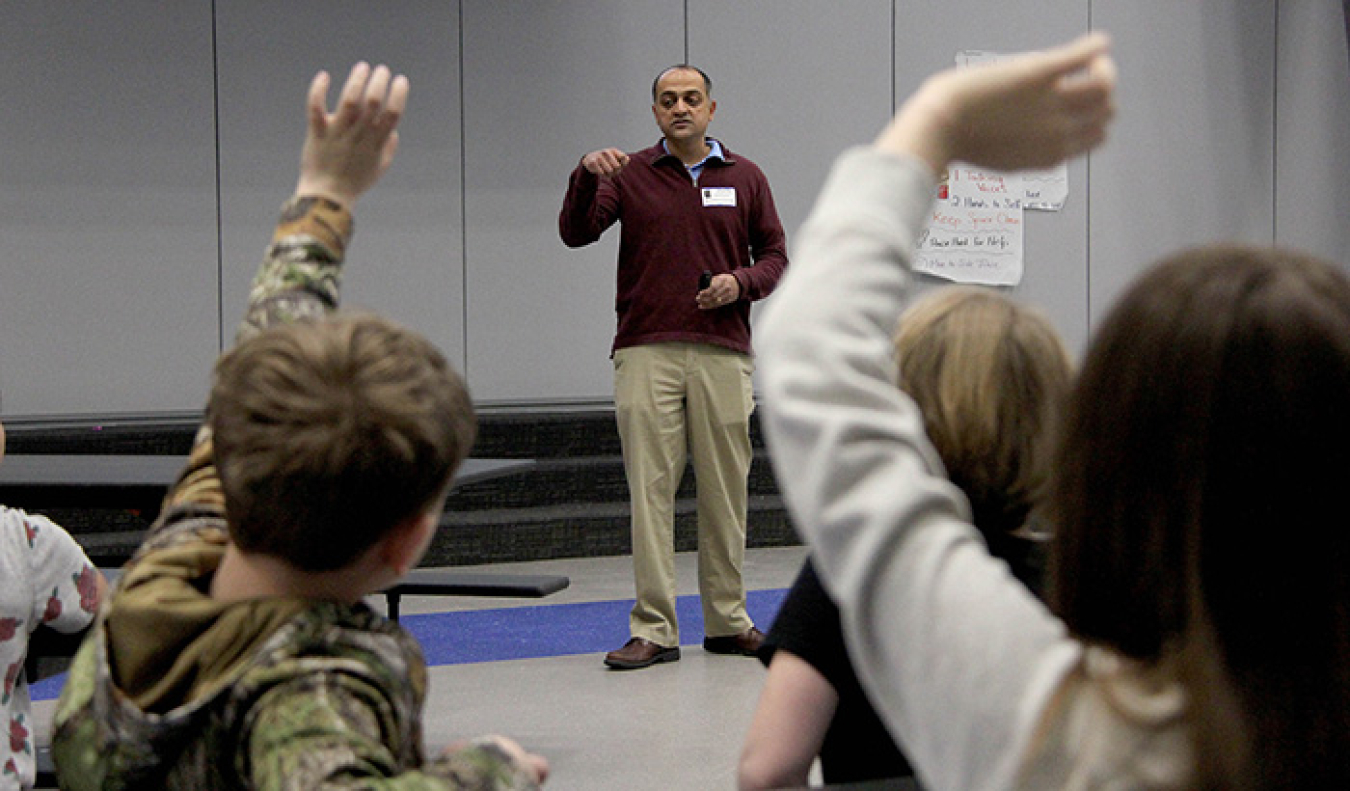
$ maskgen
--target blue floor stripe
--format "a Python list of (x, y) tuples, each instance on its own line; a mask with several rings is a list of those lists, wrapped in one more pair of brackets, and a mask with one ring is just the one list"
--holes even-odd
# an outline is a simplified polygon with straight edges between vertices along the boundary
[[(633, 600), (608, 601), (407, 616), (400, 621), (421, 642), (429, 665), (445, 665), (602, 652), (618, 648), (629, 638), (628, 615)], [(698, 596), (690, 595), (677, 598), (677, 616), (680, 624), (682, 645), (702, 644), (703, 620)], [(765, 630), (773, 619), (786, 592), (780, 589), (748, 592), (747, 607), (753, 620)]]
[[(605, 652), (620, 647), (628, 638), (628, 614), (634, 600), (607, 601), (519, 607), (403, 616), (401, 622), (421, 643), (428, 664), (434, 666)], [(700, 645), (703, 637), (703, 621), (698, 595), (677, 597), (677, 616), (681, 625), (681, 645)], [(746, 606), (755, 623), (767, 632), (785, 596), (786, 589), (749, 591)], [(33, 701), (55, 699), (66, 677), (62, 673), (29, 686)]]

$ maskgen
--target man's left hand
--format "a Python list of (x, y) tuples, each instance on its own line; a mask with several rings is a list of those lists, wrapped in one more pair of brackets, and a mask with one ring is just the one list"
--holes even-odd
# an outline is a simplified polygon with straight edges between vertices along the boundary
[(696, 298), (698, 307), (703, 310), (709, 310), (719, 308), (739, 300), (741, 290), (739, 282), (734, 275), (723, 273), (714, 276), (709, 287), (699, 292)]

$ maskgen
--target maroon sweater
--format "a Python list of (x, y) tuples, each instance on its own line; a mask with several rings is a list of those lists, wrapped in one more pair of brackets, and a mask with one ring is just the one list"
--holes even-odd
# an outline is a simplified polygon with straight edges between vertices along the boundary
[[(579, 165), (572, 173), (559, 220), (561, 238), (570, 248), (594, 243), (614, 222), (621, 221), (616, 298), (617, 328), (613, 349), (674, 341), (714, 344), (750, 354), (750, 302), (770, 294), (787, 265), (785, 237), (765, 175), (754, 163), (723, 148), (724, 160), (708, 159), (696, 186), (681, 161), (657, 145), (630, 155), (629, 164), (613, 179), (603, 180)], [(735, 275), (742, 292), (738, 301), (714, 310), (699, 310), (695, 300), (700, 275), (704, 270)], [(704, 206), (708, 189), (734, 188), (735, 206)], [(712, 193), (724, 200), (726, 191)]]

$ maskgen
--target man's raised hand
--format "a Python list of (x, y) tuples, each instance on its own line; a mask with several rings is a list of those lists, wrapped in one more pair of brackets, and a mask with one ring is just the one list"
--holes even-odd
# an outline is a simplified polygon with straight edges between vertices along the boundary
[(603, 178), (615, 177), (629, 163), (629, 155), (616, 148), (606, 148), (586, 154), (582, 159), (581, 164), (588, 171)]

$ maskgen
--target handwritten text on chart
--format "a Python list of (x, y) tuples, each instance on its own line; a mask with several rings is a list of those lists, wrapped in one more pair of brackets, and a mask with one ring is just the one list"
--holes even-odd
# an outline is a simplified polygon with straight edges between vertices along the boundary
[(1018, 176), (953, 168), (936, 201), (918, 241), (914, 265), (915, 270), (959, 282), (1012, 285), (1020, 282), (1022, 271), (1023, 233), (1022, 189)]

